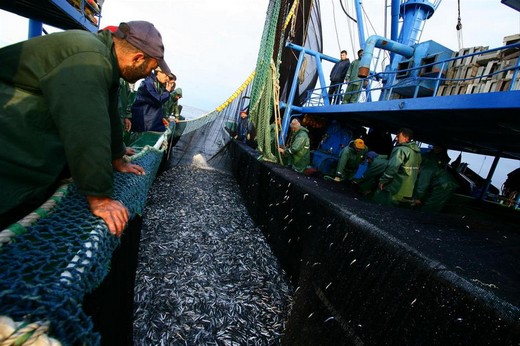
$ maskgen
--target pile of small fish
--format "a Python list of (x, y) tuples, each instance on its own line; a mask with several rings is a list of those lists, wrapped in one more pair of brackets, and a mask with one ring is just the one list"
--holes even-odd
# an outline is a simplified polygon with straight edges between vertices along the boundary
[(158, 176), (150, 190), (143, 217), (143, 223), (135, 287), (134, 326), (133, 338), (135, 345), (279, 345), (292, 306), (294, 290), (287, 276), (269, 247), (260, 229), (254, 225), (243, 203), (238, 186), (232, 176), (222, 171), (190, 165), (172, 167)]

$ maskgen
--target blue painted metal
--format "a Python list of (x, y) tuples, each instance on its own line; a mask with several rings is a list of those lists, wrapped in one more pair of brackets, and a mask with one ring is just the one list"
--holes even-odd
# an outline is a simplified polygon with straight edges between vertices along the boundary
[[(288, 104), (289, 114), (295, 111), (312, 116), (319, 116), (330, 121), (339, 119), (346, 124), (381, 127), (388, 131), (394, 131), (403, 126), (412, 127), (420, 136), (420, 140), (426, 143), (443, 141), (452, 149), (495, 156), (497, 161), (499, 157), (520, 158), (520, 118), (515, 116), (520, 108), (520, 83), (517, 79), (519, 75), (520, 59), (489, 66), (487, 61), (508, 55), (520, 49), (520, 43), (484, 51), (477, 49), (472, 53), (461, 56), (448, 48), (433, 41), (417, 43), (425, 20), (432, 16), (440, 1), (416, 0), (393, 0), (392, 27), (397, 23), (395, 5), (399, 4), (401, 15), (405, 17), (403, 27), (408, 33), (396, 37), (394, 28), (391, 40), (381, 36), (372, 36), (366, 41), (359, 76), (369, 82), (365, 91), (367, 97), (358, 103), (329, 105), (321, 62), (318, 58), (318, 78), (321, 85), (310, 93), (302, 106)], [(327, 130), (327, 134), (313, 154), (313, 164), (321, 173), (332, 174), (338, 158), (338, 146), (342, 139)], [(386, 50), (395, 56), (383, 72), (370, 72), (376, 48)], [(290, 44), (292, 49), (320, 58), (320, 54)], [(449, 91), (452, 86), (468, 87), (468, 91)], [(491, 182), (492, 168), (484, 192), (488, 190)], [(362, 19), (357, 22), (361, 37), (363, 24)], [(372, 93), (379, 96), (378, 101), (372, 102)], [(477, 91), (469, 88), (480, 83)], [(337, 59), (327, 59), (333, 63)], [(481, 80), (485, 81), (485, 90)], [(361, 1), (355, 1), (358, 6)], [(471, 127), (475, 130), (467, 131)]]
[(418, 42), (425, 21), (432, 16), (441, 0), (436, 0), (434, 4), (429, 1), (423, 0), (408, 0), (402, 2), (400, 7), (403, 23), (399, 39), (398, 41), (406, 45), (412, 45)]
[(374, 48), (378, 48), (388, 50), (388, 51), (397, 53), (405, 57), (410, 58), (414, 55), (414, 48), (394, 41), (389, 40), (381, 36), (375, 35), (371, 35), (367, 40), (361, 61), (359, 72), (359, 77), (363, 78), (368, 76), (370, 71), (370, 65), (373, 58), (373, 54)]
[[(285, 139), (288, 131), (291, 119), (291, 116), (293, 108), (293, 103), (298, 85), (299, 85), (298, 80), (298, 73), (295, 73), (292, 84), (288, 99), (288, 102), (285, 107), (285, 111), (284, 116), (282, 120), (282, 128), (279, 139), (279, 143), (285, 143)], [(296, 71), (300, 71), (304, 58), (304, 51), (300, 51), (300, 52), (297, 64)]]
[[(75, 8), (65, 0), (50, 0), (56, 6), (62, 10), (66, 15), (73, 19), (78, 23), (86, 30), (93, 32), (97, 32), (99, 29), (99, 22), (97, 26), (91, 22), (86, 16), (84, 10), (79, 10)], [(81, 8), (88, 6), (92, 8), (85, 0), (81, 0)], [(99, 16), (101, 18), (101, 12)]]
[(360, 46), (360, 48), (364, 48), (365, 41), (364, 24), (361, 5), (362, 1), (361, 0), (357, 0), (356, 2), (355, 0), (355, 7), (357, 22), (358, 31)]
[(43, 32), (43, 23), (40, 21), (38, 21), (30, 19), (29, 22), (29, 29), (28, 38), (31, 38), (41, 36)]
[(299, 52), (299, 57), (295, 71), (297, 71), (294, 76), (291, 89), (286, 104), (282, 105), (285, 109), (282, 125), (282, 130), (280, 134), (279, 143), (285, 143), (285, 139), (287, 135), (292, 114), (296, 108), (293, 104), (297, 89), (299, 84), (298, 81), (298, 72), (300, 70), (306, 54), (309, 54), (315, 57), (316, 61), (319, 80), (321, 87), (320, 91), (324, 104), (330, 106), (330, 103), (328, 99), (327, 86), (321, 62), (322, 59), (335, 63), (339, 59), (314, 51), (310, 50), (292, 43), (288, 42), (286, 46)]
[(340, 153), (353, 139), (353, 135), (351, 131), (342, 127), (336, 120), (332, 120), (317, 148), (313, 153), (312, 160), (312, 165), (321, 172), (328, 175), (334, 175), (339, 158)]
[[(344, 104), (334, 105), (330, 107), (325, 107), (305, 106), (301, 107), (301, 112), (307, 114), (336, 115), (340, 114), (348, 119), (350, 113), (373, 113), (411, 111), (418, 112), (423, 112), (427, 111), (436, 112), (450, 112), (455, 114), (463, 112), (470, 112), (475, 115), (475, 119), (482, 112), (499, 111), (520, 108), (520, 89), (515, 91), (490, 93), (455, 95), (439, 97), (410, 98), (379, 101), (371, 102), (369, 107), (364, 103)], [(388, 113), (388, 117), (392, 113)], [(519, 127), (516, 131), (520, 131)]]
[[(8, 11), (29, 19), (42, 22), (44, 24), (63, 30), (76, 29), (87, 30), (93, 32), (97, 32), (99, 26), (92, 23), (87, 17), (88, 15), (92, 21), (99, 23), (101, 16), (101, 8), (97, 5), (92, 5), (84, 0), (77, 0), (77, 5), (73, 6), (66, 0), (37, 0), (32, 1), (2, 0), (0, 3), (0, 9)], [(36, 26), (32, 29), (32, 37), (41, 35)], [(86, 13), (87, 9), (90, 12)]]
[[(402, 0), (392, 0), (391, 11), (391, 40), (396, 41), (398, 40), (399, 33), (399, 29), (400, 7), (400, 1)], [(393, 58), (392, 54), (391, 56), (391, 60)], [(386, 29), (386, 24), (385, 27)]]

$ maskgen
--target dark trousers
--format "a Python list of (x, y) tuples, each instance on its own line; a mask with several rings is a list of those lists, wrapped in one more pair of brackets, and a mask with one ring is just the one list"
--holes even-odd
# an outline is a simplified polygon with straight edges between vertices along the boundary
[(330, 84), (328, 92), (329, 100), (330, 104), (339, 104), (341, 101), (341, 96), (337, 94), (341, 91), (341, 82), (335, 82), (331, 81), (331, 86)]

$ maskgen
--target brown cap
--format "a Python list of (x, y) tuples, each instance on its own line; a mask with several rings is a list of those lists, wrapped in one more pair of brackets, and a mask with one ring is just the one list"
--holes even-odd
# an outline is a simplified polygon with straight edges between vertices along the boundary
[(138, 49), (150, 56), (156, 59), (161, 70), (168, 75), (172, 74), (170, 69), (164, 59), (164, 47), (161, 35), (154, 25), (146, 21), (132, 21), (120, 23), (114, 34), (119, 38), (124, 39)]

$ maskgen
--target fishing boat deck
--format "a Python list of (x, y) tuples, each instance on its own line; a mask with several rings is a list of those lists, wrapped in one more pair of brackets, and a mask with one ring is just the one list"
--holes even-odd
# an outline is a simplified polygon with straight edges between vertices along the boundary
[(307, 177), (283, 167), (267, 163), (274, 172), (287, 177), (288, 181), (297, 185), (308, 193), (319, 197), (322, 202), (339, 209), (342, 214), (351, 218), (359, 218), (374, 228), (392, 238), (396, 241), (427, 258), (442, 264), (445, 270), (449, 270), (484, 289), (488, 289), (496, 296), (516, 306), (520, 306), (520, 262), (518, 256), (520, 248), (520, 233), (518, 227), (520, 223), (520, 214), (504, 207), (494, 208), (495, 214), (486, 209), (485, 202), (475, 202), (465, 206), (447, 205), (447, 209), (453, 208), (452, 212), (433, 213), (388, 206), (382, 206), (363, 199), (348, 185), (325, 180), (320, 177)]
[[(474, 341), (479, 344), (500, 340), (505, 344), (516, 344), (520, 338), (518, 330), (520, 318), (520, 290), (518, 213), (513, 213), (507, 223), (501, 218), (475, 213), (429, 213), (378, 205), (362, 200), (347, 186), (300, 174), (278, 165), (257, 160), (254, 150), (237, 143), (232, 143), (233, 171), (240, 185), (250, 212), (299, 289), (284, 341), (296, 342), (322, 337), (331, 342), (348, 339), (369, 342), (417, 342), (431, 337), (430, 344), (442, 341), (453, 343)], [(398, 332), (392, 331), (396, 324), (409, 326)], [(324, 327), (324, 321), (332, 317), (331, 327)], [(481, 206), (469, 205), (466, 210)]]

